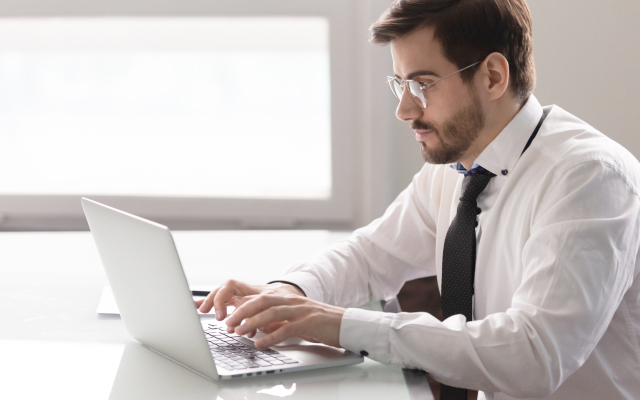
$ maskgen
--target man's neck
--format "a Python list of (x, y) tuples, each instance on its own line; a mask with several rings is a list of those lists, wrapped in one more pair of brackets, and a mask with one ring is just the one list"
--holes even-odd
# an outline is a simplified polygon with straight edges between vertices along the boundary
[(486, 111), (485, 118), (486, 116), (485, 126), (472, 145), (467, 151), (460, 162), (465, 169), (470, 170), (478, 157), (484, 150), (504, 129), (515, 117), (522, 108), (524, 104), (517, 102), (512, 98), (503, 98), (490, 105)]

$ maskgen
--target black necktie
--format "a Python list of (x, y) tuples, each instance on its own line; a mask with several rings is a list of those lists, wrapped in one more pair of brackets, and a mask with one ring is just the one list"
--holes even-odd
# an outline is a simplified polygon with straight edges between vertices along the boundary
[[(484, 172), (465, 176), (462, 183), (461, 196), (456, 216), (449, 227), (444, 244), (442, 272), (441, 301), (444, 319), (454, 315), (461, 314), (465, 316), (467, 321), (472, 321), (472, 302), (476, 254), (476, 236), (477, 216), (481, 210), (477, 207), (477, 197), (486, 187), (493, 175), (485, 170)], [(467, 390), (441, 385), (440, 400), (463, 400), (467, 398)]]

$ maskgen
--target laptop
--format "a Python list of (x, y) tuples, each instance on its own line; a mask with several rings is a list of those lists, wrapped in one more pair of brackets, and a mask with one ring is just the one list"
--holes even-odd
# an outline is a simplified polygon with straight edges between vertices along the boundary
[(201, 376), (211, 380), (240, 378), (362, 363), (362, 356), (343, 349), (294, 339), (264, 350), (257, 349), (250, 338), (226, 333), (226, 325), (222, 322), (201, 322), (196, 309), (171, 233), (167, 227), (82, 197), (81, 203), (124, 324), (128, 333), (146, 347)]

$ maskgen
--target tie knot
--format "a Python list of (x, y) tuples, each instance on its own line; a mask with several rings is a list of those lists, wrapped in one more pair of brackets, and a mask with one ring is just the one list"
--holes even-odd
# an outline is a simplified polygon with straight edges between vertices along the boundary
[(462, 194), (460, 200), (465, 201), (476, 202), (477, 198), (480, 194), (486, 187), (491, 179), (494, 175), (492, 174), (478, 173), (480, 174), (472, 174), (465, 176), (462, 183), (461, 194)]

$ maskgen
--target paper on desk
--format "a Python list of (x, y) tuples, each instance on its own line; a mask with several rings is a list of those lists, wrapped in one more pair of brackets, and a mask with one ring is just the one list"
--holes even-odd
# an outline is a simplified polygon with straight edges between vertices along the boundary
[[(120, 314), (111, 289), (111, 288), (107, 286), (103, 288), (103, 289), (99, 303), (96, 310), (97, 314), (103, 314), (118, 315)], [(202, 313), (198, 311), (198, 314), (203, 317), (215, 317), (215, 313)], [(228, 313), (232, 313), (235, 308), (229, 305), (228, 309)], [(201, 299), (201, 296), (193, 296), (194, 300)]]

